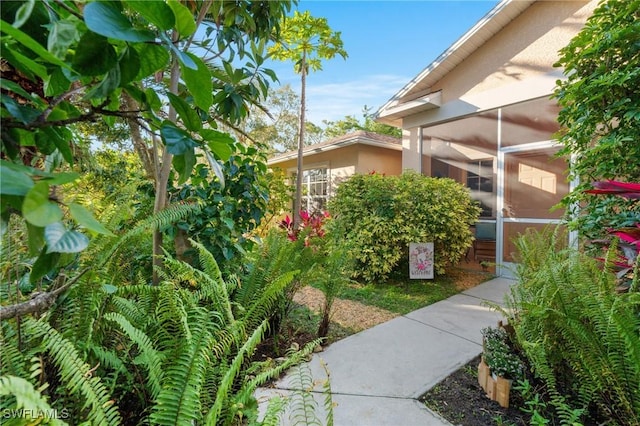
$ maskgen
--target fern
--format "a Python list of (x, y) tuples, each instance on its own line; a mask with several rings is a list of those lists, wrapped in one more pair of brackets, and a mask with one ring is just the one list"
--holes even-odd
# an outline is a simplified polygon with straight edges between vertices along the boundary
[(91, 367), (83, 362), (73, 344), (67, 340), (58, 332), (45, 322), (35, 320), (28, 317), (25, 322), (35, 335), (43, 335), (43, 344), (46, 351), (50, 353), (54, 363), (59, 371), (61, 379), (70, 393), (85, 400), (85, 406), (89, 406), (89, 414), (92, 424), (103, 425), (117, 425), (120, 421), (120, 416), (114, 403), (108, 394), (99, 377), (92, 377)]
[[(49, 424), (56, 425), (67, 425), (67, 423), (58, 418), (66, 414), (66, 410), (59, 412), (51, 407), (38, 389), (35, 389), (32, 384), (22, 378), (14, 376), (4, 376), (0, 378), (0, 396), (11, 396), (15, 398), (15, 404), (13, 408), (4, 407), (3, 412), (4, 424), (8, 425), (13, 422), (7, 419), (7, 415), (15, 414), (14, 421), (21, 417), (25, 422), (27, 418), (35, 419), (44, 417)], [(19, 424), (25, 424), (22, 422), (15, 422)], [(35, 422), (27, 422), (30, 424), (35, 424)]]
[(199, 423), (201, 410), (200, 393), (205, 377), (211, 343), (211, 336), (206, 329), (205, 324), (201, 324), (202, 316), (196, 316), (192, 324), (193, 330), (192, 337), (189, 342), (181, 346), (180, 351), (174, 363), (171, 364), (165, 374), (166, 379), (161, 391), (156, 400), (150, 420), (153, 424), (164, 425), (189, 424), (194, 422)]
[(554, 241), (557, 234), (551, 235), (547, 232), (542, 234), (530, 233), (516, 241), (522, 258), (518, 273), (520, 284), (513, 289), (507, 305), (512, 314), (511, 320), (518, 340), (538, 376), (544, 380), (561, 417), (569, 419), (588, 407), (596, 407), (600, 417), (614, 420), (621, 425), (637, 425), (640, 420), (640, 297), (639, 293), (615, 294), (615, 276), (598, 265), (594, 260), (572, 249), (549, 250), (549, 241)]
[(318, 404), (313, 396), (313, 392), (314, 384), (312, 375), (308, 366), (304, 365), (300, 365), (292, 370), (289, 374), (292, 380), (291, 385), (297, 391), (291, 396), (290, 408), (291, 406), (290, 420), (297, 425), (304, 425), (323, 426), (317, 416)]

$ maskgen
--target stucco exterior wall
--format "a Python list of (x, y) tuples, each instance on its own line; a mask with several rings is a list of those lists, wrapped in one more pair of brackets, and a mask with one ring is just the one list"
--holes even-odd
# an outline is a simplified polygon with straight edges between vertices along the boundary
[(373, 172), (389, 175), (399, 175), (402, 171), (402, 152), (398, 150), (393, 150), (371, 146), (366, 146), (362, 145), (358, 153), (358, 160), (355, 173), (366, 174)]

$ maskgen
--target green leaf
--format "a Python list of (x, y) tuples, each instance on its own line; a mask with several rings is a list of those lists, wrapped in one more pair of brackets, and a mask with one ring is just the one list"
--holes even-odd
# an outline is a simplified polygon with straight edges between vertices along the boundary
[(35, 0), (28, 0), (23, 2), (23, 3), (17, 10), (15, 15), (15, 19), (13, 25), (15, 28), (19, 28), (26, 23), (30, 16), (33, 10), (35, 4)]
[(60, 222), (56, 222), (46, 226), (44, 234), (47, 245), (47, 253), (77, 253), (85, 249), (89, 243), (89, 239), (84, 234), (66, 229), (64, 225)]
[(106, 76), (100, 84), (92, 89), (85, 97), (87, 99), (104, 99), (110, 96), (120, 85), (120, 70), (117, 66), (108, 71)]
[(40, 254), (33, 265), (31, 270), (29, 280), (32, 284), (37, 282), (43, 277), (49, 273), (57, 264), (60, 257), (60, 253), (50, 253), (46, 251), (46, 245), (42, 250)]
[(24, 196), (29, 192), (34, 185), (33, 181), (27, 174), (8, 168), (3, 161), (0, 165), (0, 194), (7, 195), (15, 195)]
[(233, 147), (234, 140), (228, 133), (222, 132), (212, 129), (204, 129), (199, 134), (207, 141), (207, 145), (213, 154), (218, 158), (224, 161), (227, 161), (233, 153)]
[(19, 52), (15, 50), (12, 50), (3, 45), (2, 52), (2, 57), (31, 80), (35, 80), (35, 75), (41, 79), (46, 79), (48, 75), (46, 67), (23, 55)]
[(168, 152), (174, 155), (182, 155), (188, 150), (197, 146), (197, 144), (188, 133), (183, 130), (178, 128), (172, 124), (166, 123), (162, 125), (160, 130), (161, 136), (164, 142)]
[(224, 189), (226, 184), (225, 180), (224, 173), (221, 166), (213, 157), (208, 151), (205, 151), (205, 155), (208, 161), (209, 165), (211, 169), (219, 179), (221, 188)]
[(115, 286), (110, 284), (103, 284), (102, 287), (102, 289), (105, 293), (110, 294), (114, 294), (118, 289), (119, 288)]
[(168, 6), (172, 9), (176, 19), (175, 26), (176, 29), (182, 38), (189, 36), (195, 32), (196, 28), (196, 24), (193, 17), (193, 13), (185, 6), (175, 0), (168, 0)]
[(14, 82), (6, 79), (0, 78), (0, 88), (9, 91), (13, 92), (35, 103), (42, 104), (39, 98), (33, 96), (24, 90), (21, 86)]
[(194, 99), (195, 104), (204, 111), (208, 111), (213, 102), (213, 98), (211, 76), (209, 69), (201, 59), (190, 53), (186, 54), (198, 65), (196, 70), (183, 66), (181, 67), (183, 79)]
[(39, 136), (42, 132), (49, 140), (53, 141), (54, 146), (61, 152), (62, 156), (67, 163), (72, 164), (74, 159), (72, 150), (70, 144), (71, 135), (68, 133), (68, 129), (60, 128), (48, 127), (40, 129)]
[(136, 77), (136, 80), (141, 79), (150, 75), (157, 71), (165, 68), (169, 62), (170, 58), (170, 54), (167, 49), (161, 46), (153, 44), (148, 44), (136, 44), (134, 47), (138, 53), (139, 58), (141, 58), (140, 65), (140, 69)]
[(117, 65), (117, 55), (113, 46), (108, 42), (107, 38), (88, 30), (82, 37), (79, 43), (72, 63), (75, 70), (82, 74), (89, 76), (98, 76), (106, 73)]
[(120, 85), (123, 86), (127, 84), (132, 81), (134, 81), (140, 70), (140, 60), (138, 54), (136, 50), (129, 46), (125, 50), (118, 62), (118, 65), (120, 69)]
[(103, 36), (120, 40), (135, 42), (145, 42), (154, 40), (155, 36), (152, 32), (145, 29), (135, 29), (128, 18), (110, 4), (106, 2), (95, 1), (86, 5), (84, 9), (84, 16), (87, 27), (92, 31)]
[(18, 104), (15, 100), (8, 96), (9, 95), (2, 94), (1, 99), (4, 106), (11, 115), (15, 118), (20, 121), (24, 124), (28, 124), (34, 121), (41, 115), (40, 111), (35, 109), (28, 106)]
[(35, 226), (27, 222), (28, 242), (29, 254), (34, 257), (42, 248), (44, 244), (44, 228), (42, 227)]
[(190, 176), (194, 166), (196, 162), (196, 158), (194, 150), (190, 149), (185, 151), (183, 155), (177, 155), (173, 157), (172, 163), (175, 169), (179, 174), (178, 184), (182, 184), (188, 180)]
[(151, 109), (156, 110), (160, 110), (161, 106), (162, 108), (162, 103), (156, 91), (151, 88), (147, 88), (145, 91), (146, 101)]
[(43, 176), (42, 181), (45, 182), (51, 186), (54, 185), (61, 185), (72, 182), (76, 180), (80, 177), (80, 174), (76, 172), (59, 172), (61, 173), (49, 174)]
[[(1, 31), (12, 37), (17, 41), (32, 51), (45, 61), (66, 68), (70, 68), (67, 64), (56, 57), (47, 50), (35, 40), (25, 33), (9, 24), (3, 20), (0, 20), (0, 27)], [(3, 57), (4, 55), (4, 48), (3, 50)]]
[(67, 78), (60, 68), (57, 68), (49, 75), (44, 79), (44, 88), (45, 96), (56, 96), (61, 94), (68, 90), (71, 84), (71, 83)]
[(175, 22), (175, 18), (173, 10), (165, 3), (161, 1), (135, 0), (129, 0), (125, 2), (128, 5), (148, 21), (163, 31), (166, 31), (174, 27)]
[(29, 191), (26, 195), (23, 202), (22, 211), (23, 216), (26, 220), (34, 225), (43, 227), (62, 219), (63, 213), (59, 206), (49, 201), (49, 186), (47, 182), (37, 182)]
[(78, 29), (80, 22), (77, 18), (73, 17), (56, 21), (51, 25), (47, 41), (47, 47), (50, 52), (58, 58), (64, 60), (66, 57), (70, 47), (72, 44), (80, 39)]
[(187, 129), (195, 132), (199, 131), (202, 127), (202, 122), (199, 116), (195, 110), (194, 110), (181, 98), (172, 93), (166, 93), (172, 105), (182, 120), (183, 123)]
[(74, 203), (70, 203), (68, 207), (71, 215), (80, 225), (91, 231), (101, 234), (109, 235), (113, 235), (113, 233), (107, 229), (104, 225), (97, 220), (95, 218), (91, 212), (82, 206)]

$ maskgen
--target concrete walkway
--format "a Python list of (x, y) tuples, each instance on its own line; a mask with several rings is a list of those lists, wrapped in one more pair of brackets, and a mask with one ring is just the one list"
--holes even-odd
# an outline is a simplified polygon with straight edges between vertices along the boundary
[[(314, 390), (311, 394), (317, 403), (316, 414), (321, 424), (326, 424), (326, 416), (322, 383), (326, 382), (328, 371), (334, 408), (333, 413), (335, 426), (409, 426), (413, 425), (440, 426), (450, 424), (429, 410), (416, 399), (481, 352), (481, 328), (495, 326), (501, 315), (482, 304), (486, 300), (502, 304), (504, 295), (515, 281), (502, 278), (496, 278), (454, 296), (343, 339), (331, 345), (323, 352), (314, 355), (310, 362), (301, 367), (301, 374), (312, 375)], [(300, 373), (291, 372), (271, 388), (259, 389), (256, 395), (263, 411), (269, 399), (275, 395), (287, 396), (300, 389)], [(281, 418), (283, 425), (301, 424), (287, 411)]]

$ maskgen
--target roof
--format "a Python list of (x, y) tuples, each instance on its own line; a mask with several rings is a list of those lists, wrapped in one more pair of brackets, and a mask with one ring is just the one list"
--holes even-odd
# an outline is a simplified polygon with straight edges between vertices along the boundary
[(392, 97), (389, 101), (379, 108), (375, 115), (379, 121), (399, 126), (399, 119), (408, 115), (435, 108), (440, 107), (440, 92), (433, 93), (431, 89), (436, 83), (473, 53), (535, 2), (535, 0), (502, 0), (458, 40), (440, 55), (419, 74)]
[[(322, 152), (357, 144), (373, 146), (395, 150), (402, 150), (402, 140), (388, 135), (384, 135), (367, 131), (357, 131), (319, 143), (307, 146), (303, 150), (303, 156), (306, 156)], [(272, 165), (292, 159), (297, 158), (297, 150), (293, 150), (277, 155), (268, 159), (267, 164)]]

